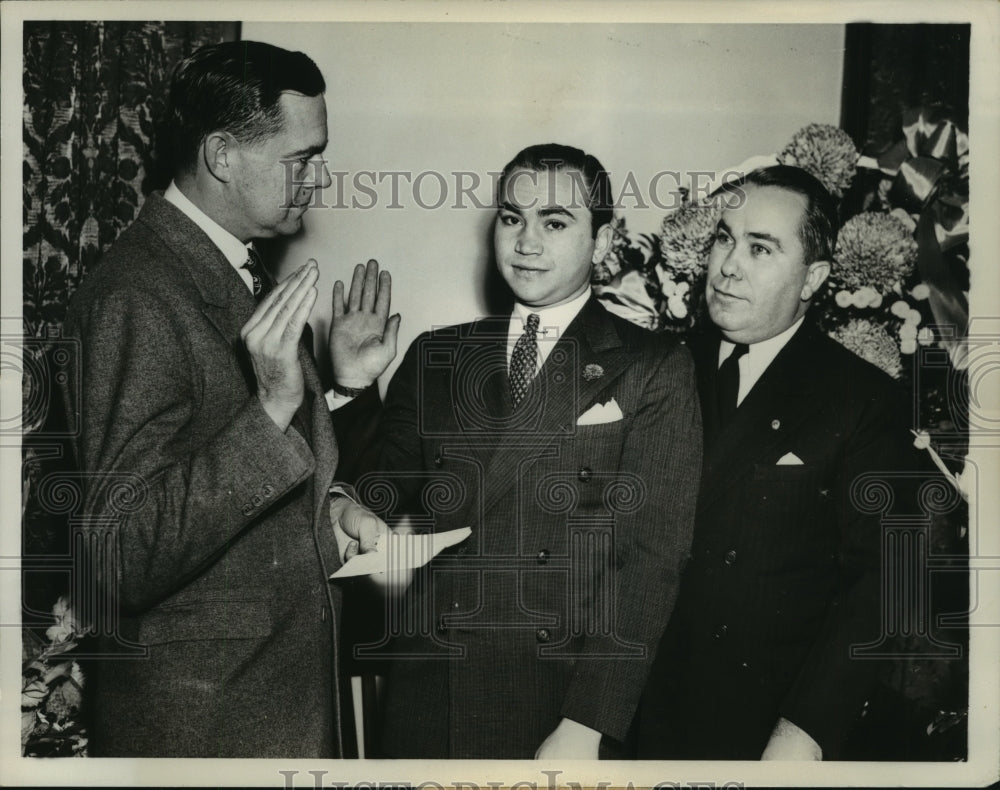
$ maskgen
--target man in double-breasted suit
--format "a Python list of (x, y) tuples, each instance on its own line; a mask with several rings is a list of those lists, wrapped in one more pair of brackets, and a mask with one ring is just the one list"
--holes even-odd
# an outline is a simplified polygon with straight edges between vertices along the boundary
[(386, 619), (395, 624), (392, 662), (387, 681), (381, 746), (385, 756), (424, 758), (597, 758), (603, 735), (607, 745), (626, 736), (658, 640), (673, 607), (681, 560), (688, 551), (701, 449), (701, 429), (691, 361), (685, 346), (609, 314), (590, 294), (592, 264), (604, 258), (610, 242), (611, 198), (607, 174), (595, 158), (567, 145), (539, 145), (520, 152), (502, 173), (494, 238), (498, 268), (517, 300), (511, 315), (433, 331), (415, 340), (390, 384), (381, 414), (378, 470), (359, 482), (359, 495), (379, 495), (389, 514), (408, 513), (437, 532), (470, 526), (472, 535), (416, 575), (399, 612)]
[[(327, 141), (323, 78), (309, 57), (253, 41), (202, 48), (179, 65), (169, 96), (176, 173), (167, 191), (149, 195), (141, 212), (75, 294), (66, 321), (66, 334), (80, 341), (82, 380), (67, 387), (68, 404), (83, 425), (75, 447), (85, 476), (87, 525), (107, 536), (110, 557), (104, 566), (78, 570), (101, 573), (109, 610), (97, 625), (111, 631), (89, 693), (92, 754), (103, 756), (266, 757), (331, 757), (341, 753), (336, 637), (340, 595), (327, 578), (357, 546), (337, 542), (335, 524), (369, 550), (382, 523), (347, 497), (330, 494), (338, 453), (331, 418), (309, 350), (300, 341), (316, 295), (314, 262), (274, 287), (250, 240), (297, 232), (314, 190), (330, 184), (321, 155)], [(363, 386), (379, 374), (393, 355), (395, 321), (385, 343), (365, 341), (377, 316), (340, 313), (338, 376), (347, 387)]]
[(685, 571), (677, 608), (661, 644), (638, 719), (639, 757), (682, 759), (835, 759), (871, 688), (876, 662), (852, 656), (850, 647), (879, 640), (882, 531), (878, 516), (864, 510), (866, 475), (897, 474), (911, 466), (906, 405), (890, 377), (825, 336), (809, 321), (808, 306), (829, 273), (837, 225), (836, 205), (817, 180), (798, 168), (777, 166), (752, 173), (730, 187), (709, 259), (706, 292), (709, 315), (717, 330), (692, 343), (705, 426), (705, 457), (691, 557)]

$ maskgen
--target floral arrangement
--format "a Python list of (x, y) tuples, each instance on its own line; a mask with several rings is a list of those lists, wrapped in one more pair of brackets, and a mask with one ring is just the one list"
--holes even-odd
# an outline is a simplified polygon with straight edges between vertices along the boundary
[(66, 598), (60, 597), (53, 607), (54, 624), (45, 631), (46, 642), (29, 629), (24, 629), (22, 640), (21, 743), (23, 756), (87, 756), (88, 739), (79, 719), (82, 708), (84, 678), (81, 669), (71, 654), (78, 643), (80, 629)]
[(609, 310), (653, 330), (684, 331), (692, 329), (701, 317), (707, 261), (720, 211), (714, 202), (690, 200), (686, 191), (681, 205), (663, 220), (659, 237), (643, 234), (636, 244), (630, 244), (626, 233), (623, 219), (616, 219), (613, 225), (615, 237), (605, 262), (595, 267), (594, 289)]
[[(849, 135), (838, 127), (813, 123), (799, 130), (777, 156), (755, 156), (728, 172), (742, 172), (777, 163), (799, 166), (816, 176), (837, 199), (846, 197), (860, 171), (878, 173), (878, 184), (863, 209), (849, 218), (841, 227), (829, 280), (815, 299), (819, 323), (830, 336), (896, 378), (907, 376), (907, 360), (921, 347), (940, 343), (948, 348), (957, 367), (962, 367), (962, 353), (950, 336), (942, 336), (936, 326), (964, 326), (963, 315), (947, 314), (938, 306), (962, 303), (954, 282), (940, 276), (940, 270), (927, 272), (926, 235), (919, 230), (937, 193), (923, 195), (919, 201), (901, 191), (900, 182), (912, 181), (904, 172), (910, 160), (919, 159), (921, 140), (936, 140), (940, 149), (941, 127), (930, 127), (936, 117), (924, 107), (904, 114), (906, 145), (897, 146), (883, 162), (860, 156)], [(702, 321), (705, 269), (719, 210), (714, 200), (692, 201), (685, 192), (681, 206), (664, 218), (659, 236), (645, 235), (630, 244), (623, 220), (616, 220), (614, 241), (605, 261), (595, 268), (594, 287), (609, 310), (655, 330), (689, 331)], [(943, 170), (954, 177), (940, 182), (950, 187), (949, 215), (954, 217), (956, 205), (966, 211), (955, 182), (967, 177), (967, 139), (951, 125), (944, 130), (955, 138), (960, 160)], [(962, 223), (953, 221), (945, 232), (936, 227), (935, 240), (944, 236), (953, 248), (961, 244)]]

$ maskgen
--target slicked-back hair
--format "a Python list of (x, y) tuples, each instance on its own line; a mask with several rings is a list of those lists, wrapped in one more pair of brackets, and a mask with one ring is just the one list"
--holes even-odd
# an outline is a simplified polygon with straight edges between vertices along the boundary
[(306, 54), (255, 41), (236, 41), (204, 46), (179, 63), (173, 72), (164, 127), (164, 151), (173, 173), (194, 168), (202, 141), (212, 132), (225, 131), (241, 142), (254, 142), (280, 132), (283, 121), (279, 100), (282, 93), (288, 91), (308, 96), (318, 96), (326, 90), (325, 81), (316, 64)]
[(839, 220), (836, 201), (819, 180), (803, 169), (787, 165), (775, 165), (750, 172), (741, 178), (726, 184), (718, 191), (737, 194), (743, 187), (748, 186), (781, 188), (802, 196), (806, 201), (806, 209), (800, 224), (799, 233), (804, 252), (804, 265), (817, 261), (827, 261), (832, 263), (839, 225)]
[(597, 158), (575, 147), (553, 143), (529, 146), (519, 152), (502, 170), (497, 186), (497, 202), (502, 205), (507, 178), (514, 170), (523, 169), (536, 172), (552, 172), (566, 170), (577, 170), (583, 175), (583, 183), (578, 190), (574, 187), (574, 202), (579, 198), (591, 213), (592, 227), (592, 236), (596, 238), (597, 232), (603, 225), (611, 222), (613, 218), (613, 201), (609, 175)]

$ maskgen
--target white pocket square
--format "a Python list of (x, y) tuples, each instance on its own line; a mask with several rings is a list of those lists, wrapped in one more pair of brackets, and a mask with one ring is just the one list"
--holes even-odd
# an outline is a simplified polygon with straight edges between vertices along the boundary
[(577, 421), (578, 426), (594, 425), (615, 422), (623, 419), (623, 414), (619, 406), (613, 397), (611, 400), (604, 404), (596, 404), (589, 409), (580, 416)]
[(779, 459), (776, 463), (776, 465), (803, 465), (804, 462), (796, 455), (792, 452), (788, 452)]

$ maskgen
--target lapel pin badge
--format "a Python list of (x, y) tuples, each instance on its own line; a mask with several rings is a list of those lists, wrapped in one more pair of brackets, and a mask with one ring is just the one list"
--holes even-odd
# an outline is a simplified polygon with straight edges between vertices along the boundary
[(771, 426), (772, 430), (778, 430), (781, 424), (779, 419), (775, 419), (771, 421)]
[(599, 364), (587, 364), (583, 371), (583, 378), (587, 381), (593, 381), (601, 378), (604, 374), (604, 370)]

